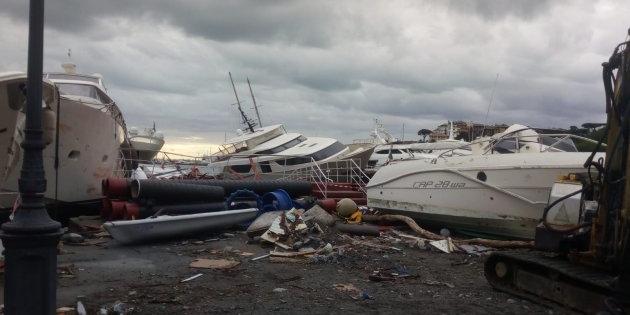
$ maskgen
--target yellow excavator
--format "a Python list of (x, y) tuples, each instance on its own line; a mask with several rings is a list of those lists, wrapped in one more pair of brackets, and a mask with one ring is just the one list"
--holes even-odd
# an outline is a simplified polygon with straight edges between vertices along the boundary
[[(586, 162), (587, 173), (570, 175), (572, 179), (579, 180), (582, 188), (573, 193), (555, 200), (546, 207), (541, 223), (537, 228), (535, 241), (536, 251), (496, 252), (489, 256), (485, 264), (485, 275), (488, 282), (496, 289), (542, 304), (560, 304), (580, 312), (604, 314), (630, 314), (630, 175), (627, 170), (630, 162), (630, 40), (616, 46), (609, 60), (602, 64), (607, 116), (606, 132), (591, 156)], [(566, 199), (580, 195), (580, 217), (578, 225), (558, 227), (548, 223), (546, 217), (550, 209)], [(602, 146), (605, 141), (607, 145), (605, 159), (594, 160), (595, 154)]]

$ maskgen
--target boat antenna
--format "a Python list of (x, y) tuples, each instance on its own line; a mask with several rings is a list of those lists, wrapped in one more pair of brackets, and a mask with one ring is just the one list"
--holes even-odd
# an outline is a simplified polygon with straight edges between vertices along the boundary
[(249, 119), (246, 115), (241, 106), (241, 103), (238, 97), (232, 77), (231, 72), (229, 72), (229, 76), (231, 84), (232, 85), (235, 96), (237, 103), (237, 107), (240, 113), (242, 120), (243, 124), (246, 125), (247, 129), (251, 132), (252, 132), (253, 134), (255, 125), (254, 122)]
[(490, 99), (488, 106), (487, 111), (485, 118), (484, 123), (482, 130), (481, 136), (483, 137), (487, 123), (488, 123), (488, 118), (490, 109), (493, 102), (495, 91), (499, 76), (499, 73), (497, 73), (493, 86)]
[(261, 120), (257, 104), (254, 96), (249, 78), (247, 78), (247, 81), (252, 99), (256, 115), (257, 115), (258, 123), (258, 124), (261, 128), (263, 126)]

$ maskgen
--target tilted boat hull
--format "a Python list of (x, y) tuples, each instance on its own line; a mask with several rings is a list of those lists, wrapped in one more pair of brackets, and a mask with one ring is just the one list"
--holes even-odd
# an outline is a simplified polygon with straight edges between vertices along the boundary
[[(102, 198), (100, 186), (103, 179), (115, 175), (119, 168), (120, 145), (124, 140), (124, 129), (108, 110), (107, 106), (101, 105), (88, 105), (77, 100), (61, 97), (58, 102), (53, 102), (49, 104), (58, 122), (58, 147), (56, 140), (56, 130), (52, 131), (52, 142), (46, 146), (43, 152), (44, 169), (47, 183), (47, 188), (45, 194), (46, 199), (69, 203), (94, 201)], [(3, 157), (4, 175), (0, 184), (1, 190), (9, 193), (17, 191), (23, 155), (22, 149), (19, 145), (22, 140), (22, 123), (25, 114), (20, 111), (6, 112), (18, 123), (13, 125), (13, 129), (6, 131), (12, 134), (10, 139), (1, 138), (2, 145), (11, 147), (10, 153)], [(5, 198), (0, 208), (12, 207), (13, 198)], [(0, 110), (4, 121), (6, 104), (0, 100)], [(55, 158), (58, 151), (59, 165), (55, 168)]]
[(534, 235), (536, 226), (548, 201), (550, 189), (559, 176), (585, 171), (582, 165), (588, 157), (587, 153), (524, 153), (520, 154), (488, 155), (446, 158), (437, 160), (435, 165), (428, 161), (406, 161), (387, 166), (378, 171), (367, 186), (368, 206), (392, 212), (405, 213), (431, 225), (456, 229), (465, 232), (484, 234), (500, 237), (531, 239)]

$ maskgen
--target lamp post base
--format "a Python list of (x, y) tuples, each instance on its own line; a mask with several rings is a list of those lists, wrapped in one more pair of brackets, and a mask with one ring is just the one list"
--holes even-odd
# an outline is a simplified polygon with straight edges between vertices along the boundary
[(57, 261), (57, 245), (63, 230), (60, 229), (51, 233), (39, 234), (23, 234), (4, 231), (0, 232), (0, 237), (3, 243), (5, 260), (4, 291), (5, 314), (54, 314), (56, 309)]

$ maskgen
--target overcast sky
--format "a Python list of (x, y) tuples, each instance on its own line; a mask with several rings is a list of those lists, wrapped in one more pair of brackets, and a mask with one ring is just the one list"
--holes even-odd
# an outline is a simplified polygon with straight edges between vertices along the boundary
[[(407, 139), (421, 128), (432, 128), (447, 120), (472, 120), (484, 123), (495, 79), (499, 75), (494, 99), (487, 122), (521, 123), (538, 127), (560, 127), (605, 120), (601, 76), (601, 62), (607, 60), (615, 45), (626, 38), (630, 13), (630, 1), (459, 0), (407, 1), (325, 1), (91, 0), (47, 0), (45, 52), (45, 71), (59, 71), (61, 62), (67, 62), (68, 48), (81, 73), (102, 73), (110, 93), (122, 110), (128, 125), (142, 127), (156, 122), (173, 148), (201, 153), (208, 143), (221, 143), (225, 132), (232, 133), (240, 124), (228, 75), (231, 70), (246, 110), (254, 117), (245, 77), (250, 77), (264, 124), (284, 123), (289, 131), (301, 132), (308, 136), (329, 136), (348, 142), (356, 138), (367, 138), (375, 117), (380, 119), (392, 134), (400, 136), (404, 123)], [(2, 0), (0, 12), (0, 71), (26, 70), (28, 8), (25, 0)]]

